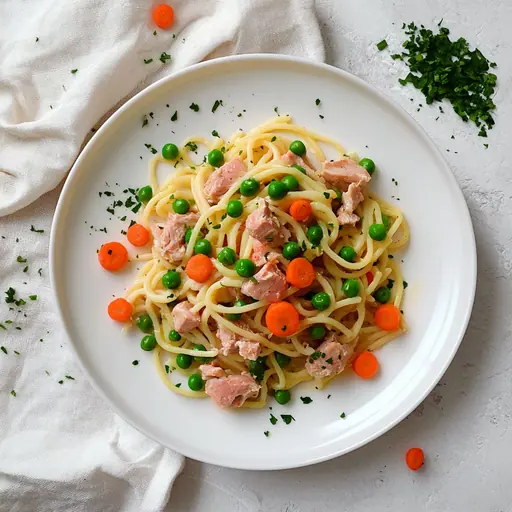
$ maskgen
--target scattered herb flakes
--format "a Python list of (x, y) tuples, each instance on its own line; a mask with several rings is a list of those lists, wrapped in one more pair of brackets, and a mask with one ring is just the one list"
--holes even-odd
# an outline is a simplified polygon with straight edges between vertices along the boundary
[(164, 64), (169, 60), (171, 59), (171, 56), (166, 53), (167, 52), (162, 52), (162, 53), (159, 58), (160, 61)]
[(394, 285), (394, 280), (392, 279), (388, 279), (387, 287), (388, 289), (392, 289)]
[(340, 418), (345, 419), (346, 415), (345, 412), (343, 412), (340, 414)]
[(167, 365), (164, 365), (165, 371), (166, 374), (170, 374), (169, 373), (170, 368), (169, 365), (165, 364)]
[(149, 64), (153, 62), (153, 59), (151, 58), (149, 59), (144, 59), (144, 64)]
[(58, 382), (61, 386), (64, 382), (64, 380), (59, 380)]
[(158, 31), (154, 30), (153, 35), (156, 36), (157, 36), (157, 32)]
[[(403, 27), (408, 38), (403, 44), (406, 51), (400, 55), (410, 69), (406, 78), (399, 79), (399, 83), (404, 86), (410, 83), (424, 94), (427, 104), (446, 99), (452, 104), (454, 110), (464, 122), (473, 121), (480, 129), (479, 136), (485, 137), (487, 133), (484, 124), (491, 130), (495, 122), (491, 113), (495, 110), (496, 106), (492, 99), (495, 91), (497, 76), (489, 70), (497, 65), (489, 61), (479, 49), (470, 50), (467, 40), (461, 37), (455, 41), (450, 41), (448, 28), (440, 27), (437, 34), (422, 26), (418, 28), (413, 22)], [(442, 114), (444, 110), (439, 105), (439, 109)]]
[(269, 421), (270, 421), (272, 425), (277, 425), (275, 424), (279, 421), (278, 420), (273, 414), (270, 414), (270, 418)]
[(318, 107), (321, 103), (321, 101), (318, 97), (315, 101), (315, 103)]
[(483, 144), (483, 145), (487, 150), (489, 146), (489, 144)]
[(215, 113), (219, 106), (223, 106), (223, 101), (221, 100), (215, 100), (215, 101), (212, 107), (212, 113)]
[(24, 273), (28, 272), (28, 268), (30, 267), (26, 266), (25, 266), (23, 270)]
[(36, 40), (34, 41), (39, 42), (39, 37), (36, 37)]
[(78, 71), (78, 69), (73, 69), (72, 71), (71, 69), (71, 74), (76, 74)]
[(38, 297), (37, 295), (30, 295), (29, 298), (30, 300), (35, 301), (39, 298)]
[(40, 233), (44, 233), (44, 229), (36, 229), (32, 224), (30, 230), (31, 232)]
[(279, 116), (280, 116), (278, 107), (276, 107), (278, 106), (274, 107), (274, 112)]
[(15, 301), (16, 290), (11, 287), (9, 287), (5, 292), (6, 295), (5, 300), (6, 303), (14, 303)]
[(180, 388), (182, 384), (181, 383), (177, 383), (175, 386), (176, 388)]
[(134, 366), (137, 366), (139, 364), (139, 360), (135, 360), (130, 363)]
[(192, 141), (191, 141), (186, 144), (185, 143), (185, 147), (189, 148), (190, 150), (191, 151), (197, 153), (197, 151), (198, 147), (196, 143)]
[(271, 140), (271, 142), (275, 142), (277, 139), (276, 135), (275, 137), (274, 135)]
[(264, 435), (267, 437), (269, 437), (270, 433), (269, 431), (264, 431)]
[(26, 263), (27, 261), (27, 259), (22, 257), (23, 256), (18, 256), (16, 261), (19, 263)]
[(281, 415), (281, 417), (285, 424), (288, 425), (293, 421), (295, 421), (295, 418), (291, 415)]
[(323, 194), (326, 199), (329, 199), (330, 197), (330, 193), (328, 192), (324, 192)]
[(7, 329), (1, 322), (0, 324), (0, 328), (4, 330), (8, 330)]
[(327, 399), (330, 399), (332, 395), (330, 393), (327, 397)]
[(313, 400), (309, 397), (302, 397), (301, 395), (300, 399), (303, 403), (304, 404), (308, 404), (312, 403)]
[(20, 354), (20, 352), (16, 351), (17, 350), (12, 351), (15, 352), (13, 353), (19, 356)]
[(199, 105), (198, 105), (194, 103), (193, 103), (188, 107), (195, 112), (198, 112), (199, 110)]
[(239, 118), (242, 117), (242, 113), (241, 112), (237, 114), (238, 119)]
[(376, 44), (377, 49), (380, 51), (381, 51), (388, 47), (388, 44), (386, 40), (385, 39)]
[[(144, 144), (147, 149), (151, 151), (152, 154), (154, 154), (158, 153), (157, 149), (152, 146), (152, 144), (146, 143)], [(127, 206), (125, 202), (125, 206)], [(129, 199), (131, 199), (130, 197)]]
[(319, 115), (320, 120), (321, 119), (324, 119), (324, 116), (323, 115)]
[(144, 127), (148, 125), (149, 123), (147, 115), (145, 114), (142, 119), (142, 127)]
[(220, 138), (220, 137), (217, 131), (215, 130), (212, 131), (212, 136), (215, 137)]
[(11, 390), (10, 394), (14, 397), (18, 396), (17, 395), (15, 390)]
[(3, 350), (1, 351), (5, 353), (3, 354), (8, 354), (8, 353), (7, 349), (3, 346), (2, 347), (1, 345), (0, 350)]
[(405, 290), (408, 286), (408, 282), (404, 280), (403, 282), (403, 286)]
[(171, 119), (171, 121), (176, 122), (178, 118), (178, 114), (177, 109), (172, 116)]

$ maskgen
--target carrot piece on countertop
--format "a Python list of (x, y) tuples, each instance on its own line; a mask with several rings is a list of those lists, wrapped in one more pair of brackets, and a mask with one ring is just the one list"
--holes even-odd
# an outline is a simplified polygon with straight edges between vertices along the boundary
[(352, 364), (353, 369), (356, 374), (362, 378), (367, 379), (374, 377), (377, 372), (379, 368), (379, 364), (376, 358), (372, 353), (368, 351), (364, 351), (356, 357)]
[(157, 4), (153, 9), (152, 13), (152, 17), (154, 22), (159, 28), (166, 29), (170, 28), (173, 23), (174, 19), (174, 12), (171, 6), (167, 4)]
[(128, 261), (128, 253), (125, 247), (120, 242), (109, 242), (102, 245), (98, 252), (98, 256), (99, 262), (104, 269), (111, 271), (116, 271), (121, 269)]
[(424, 463), (424, 451), (420, 448), (412, 448), (407, 451), (406, 456), (406, 464), (411, 470), (416, 471), (421, 468)]
[(130, 226), (127, 232), (127, 238), (129, 242), (133, 245), (137, 247), (141, 247), (146, 245), (150, 241), (150, 236), (149, 232), (145, 227), (140, 224), (134, 224)]
[(197, 254), (192, 256), (188, 262), (185, 269), (187, 276), (197, 282), (202, 283), (206, 282), (211, 276), (214, 270), (213, 264), (210, 258), (204, 254)]
[(388, 331), (394, 331), (398, 329), (400, 325), (400, 321), (401, 315), (400, 311), (394, 305), (390, 304), (383, 304), (376, 309), (375, 316), (375, 322), (378, 327), (383, 330)]
[(295, 220), (300, 221), (306, 221), (310, 216), (312, 212), (312, 208), (310, 202), (306, 200), (302, 199), (297, 199), (291, 204), (289, 209), (289, 213)]
[(111, 319), (120, 322), (126, 322), (130, 319), (133, 312), (133, 305), (124, 298), (117, 298), (110, 302), (108, 306), (108, 314)]
[(300, 257), (292, 260), (289, 264), (286, 270), (286, 279), (291, 285), (297, 288), (305, 288), (311, 285), (315, 279), (316, 273), (312, 264), (305, 258)]
[(291, 336), (298, 330), (299, 324), (299, 314), (295, 307), (288, 302), (283, 301), (271, 304), (266, 311), (266, 323), (267, 327), (275, 336), (284, 337)]

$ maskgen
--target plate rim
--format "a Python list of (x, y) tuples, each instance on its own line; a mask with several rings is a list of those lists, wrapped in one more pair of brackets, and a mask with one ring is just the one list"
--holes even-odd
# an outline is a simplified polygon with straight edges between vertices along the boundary
[[(195, 64), (160, 79), (136, 94), (112, 114), (94, 134), (81, 151), (68, 174), (57, 203), (51, 227), (49, 251), (50, 283), (55, 299), (58, 313), (74, 357), (93, 388), (111, 409), (116, 414), (138, 431), (162, 446), (199, 461), (233, 469), (246, 470), (277, 470), (303, 467), (330, 460), (353, 451), (369, 443), (384, 434), (403, 420), (424, 400), (441, 379), (456, 355), (467, 329), (474, 305), (477, 280), (477, 252), (475, 235), (469, 209), (459, 184), (440, 150), (422, 126), (408, 113), (388, 95), (352, 73), (328, 64), (304, 58), (278, 54), (255, 53), (222, 57)], [(236, 63), (246, 61), (278, 61), (312, 67), (322, 71), (335, 74), (361, 88), (390, 106), (398, 116), (420, 135), (422, 141), (437, 158), (444, 175), (455, 192), (453, 200), (460, 217), (460, 222), (465, 224), (471, 239), (467, 241), (473, 250), (465, 256), (468, 269), (469, 287), (470, 295), (465, 312), (457, 330), (457, 341), (446, 355), (444, 362), (429, 386), (399, 414), (373, 433), (347, 447), (335, 450), (327, 454), (294, 463), (276, 464), (230, 464), (225, 461), (219, 462), (201, 454), (183, 453), (179, 446), (170, 446), (146, 431), (144, 427), (135, 424), (106, 394), (80, 358), (62, 309), (58, 291), (56, 264), (57, 244), (56, 233), (65, 216), (65, 204), (68, 191), (72, 189), (75, 175), (79, 174), (82, 161), (87, 158), (95, 143), (109, 127), (134, 104), (166, 83), (203, 68), (207, 68), (232, 62)]]

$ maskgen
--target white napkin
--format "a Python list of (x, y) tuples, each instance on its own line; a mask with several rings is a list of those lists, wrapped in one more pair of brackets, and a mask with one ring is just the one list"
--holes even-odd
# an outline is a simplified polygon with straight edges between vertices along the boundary
[[(170, 31), (155, 30), (150, 21), (151, 2), (90, 0), (1, 0), (0, 5), (0, 215), (10, 213), (32, 202), (61, 182), (95, 123), (137, 90), (173, 71), (212, 56), (249, 52), (279, 52), (323, 60), (323, 47), (311, 0), (172, 0), (176, 22)], [(47, 194), (31, 207), (0, 220), (0, 368), (0, 509), (12, 511), (57, 512), (159, 511), (165, 506), (174, 480), (183, 465), (183, 457), (152, 442), (114, 415), (90, 387), (71, 355), (55, 309), (48, 278), (48, 239), (57, 193)], [(17, 292), (13, 300), (25, 299), (26, 304), (5, 303), (4, 291), (11, 287)], [(163, 65), (158, 58), (164, 51), (173, 58)]]

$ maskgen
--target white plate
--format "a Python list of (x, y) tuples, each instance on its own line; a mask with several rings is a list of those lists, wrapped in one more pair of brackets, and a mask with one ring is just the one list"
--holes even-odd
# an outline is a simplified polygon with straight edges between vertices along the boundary
[[(189, 457), (214, 464), (245, 469), (279, 469), (311, 464), (344, 454), (381, 435), (412, 411), (440, 379), (456, 352), (469, 320), (475, 291), (476, 257), (474, 238), (468, 210), (452, 173), (431, 140), (406, 113), (361, 80), (336, 68), (283, 56), (255, 55), (221, 59), (201, 64), (162, 80), (137, 95), (110, 118), (87, 145), (73, 167), (59, 201), (51, 235), (51, 262), (52, 282), (69, 339), (93, 385), (116, 412), (149, 437)], [(114, 295), (120, 296), (135, 274), (135, 267), (120, 274), (109, 274), (99, 267), (95, 250), (107, 240), (126, 240), (120, 232), (129, 223), (118, 220), (126, 209), (117, 207), (115, 216), (105, 212), (109, 203), (124, 196), (122, 189), (147, 184), (147, 163), (152, 153), (143, 145), (147, 142), (160, 149), (165, 142), (182, 141), (193, 134), (208, 137), (214, 129), (227, 138), (238, 128), (250, 129), (274, 115), (274, 107), (291, 114), (297, 123), (337, 139), (347, 148), (372, 158), (379, 166), (372, 185), (378, 194), (402, 207), (410, 224), (412, 241), (404, 256), (403, 272), (410, 285), (406, 292), (404, 310), (411, 332), (377, 352), (382, 369), (377, 379), (365, 381), (349, 375), (338, 380), (325, 391), (317, 391), (308, 384), (295, 391), (292, 403), (282, 407), (271, 401), (272, 413), (280, 420), (274, 427), (269, 423), (270, 410), (219, 411), (209, 400), (192, 400), (174, 394), (163, 385), (154, 369), (152, 355), (139, 350), (140, 333), (127, 336), (106, 316), (107, 305)], [(297, 421), (285, 426), (279, 414), (292, 414)], [(142, 127), (143, 114), (154, 113), (149, 125)], [(310, 396), (314, 402), (304, 406), (298, 396)], [(98, 191), (113, 191), (116, 197), (99, 197)], [(216, 99), (224, 101), (215, 113), (210, 112)], [(197, 114), (188, 107), (193, 101), (201, 106)], [(169, 120), (176, 109), (179, 117), (177, 123)], [(108, 233), (95, 231), (106, 226)]]

